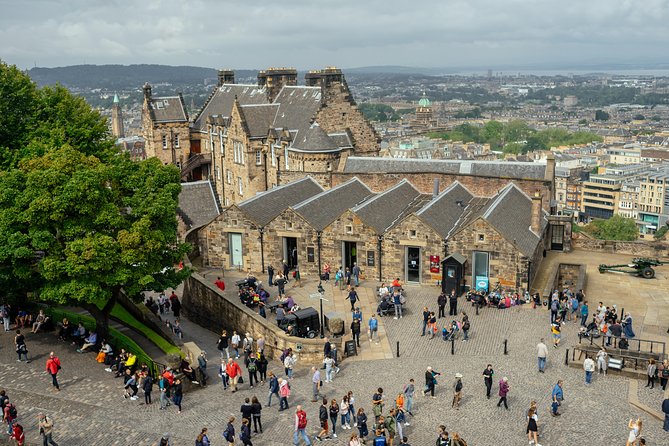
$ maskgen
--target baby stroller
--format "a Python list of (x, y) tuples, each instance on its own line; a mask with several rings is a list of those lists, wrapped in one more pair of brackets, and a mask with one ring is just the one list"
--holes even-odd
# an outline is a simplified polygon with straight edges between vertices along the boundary
[(597, 324), (593, 320), (585, 327), (580, 328), (578, 333), (579, 339), (586, 338), (591, 338), (595, 339), (601, 337)]
[(444, 341), (449, 341), (453, 339), (456, 339), (460, 330), (460, 329), (457, 322), (456, 321), (452, 321), (450, 325), (450, 331), (446, 325), (442, 330), (442, 337)]
[(380, 316), (384, 316), (389, 314), (392, 313), (394, 314), (394, 306), (390, 299), (384, 297), (381, 301), (377, 307), (377, 314)]

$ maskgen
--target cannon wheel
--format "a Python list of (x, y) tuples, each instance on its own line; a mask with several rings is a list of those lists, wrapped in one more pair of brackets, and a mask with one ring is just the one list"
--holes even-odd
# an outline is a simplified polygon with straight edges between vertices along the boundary
[(645, 267), (641, 272), (642, 277), (646, 279), (650, 279), (654, 278), (655, 274), (655, 272), (653, 268), (649, 267)]

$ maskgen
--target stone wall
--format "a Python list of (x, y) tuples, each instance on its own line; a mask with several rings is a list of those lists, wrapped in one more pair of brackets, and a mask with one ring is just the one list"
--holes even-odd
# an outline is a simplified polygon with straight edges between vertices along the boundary
[[(358, 263), (364, 276), (369, 280), (378, 280), (378, 239), (377, 235), (372, 228), (364, 224), (360, 218), (354, 213), (348, 210), (327, 227), (323, 232), (321, 243), (322, 254), (322, 258), (331, 265), (333, 274), (334, 274), (339, 266), (343, 264), (342, 251), (343, 241), (356, 242)], [(367, 251), (374, 251), (374, 266), (367, 265), (366, 259)]]
[(278, 185), (284, 185), (304, 178), (308, 176), (312, 178), (322, 186), (323, 188), (328, 189), (332, 186), (332, 172), (323, 172), (307, 171), (303, 172), (297, 171), (287, 171), (283, 170), (278, 173)]
[[(318, 277), (317, 239), (316, 230), (310, 226), (311, 225), (292, 209), (287, 209), (265, 226), (264, 232), (264, 244), (265, 268), (271, 263), (274, 267), (275, 271), (279, 271), (282, 260), (286, 258), (283, 248), (283, 241), (284, 237), (295, 237), (297, 240), (297, 260), (302, 278)], [(313, 257), (308, 257), (308, 251), (313, 250)], [(260, 272), (254, 269), (253, 272)]]
[(587, 251), (629, 255), (635, 257), (649, 257), (663, 259), (669, 258), (669, 243), (652, 241), (636, 241), (632, 242), (605, 240), (589, 239), (582, 237), (573, 238), (571, 242), (572, 248)]
[(434, 179), (439, 179), (439, 193), (444, 190), (455, 181), (459, 181), (463, 185), (475, 196), (484, 197), (492, 197), (511, 182), (515, 184), (529, 196), (533, 197), (535, 192), (540, 191), (544, 209), (548, 211), (551, 198), (551, 182), (543, 180), (498, 178), (466, 175), (426, 173), (392, 173), (380, 174), (376, 173), (362, 174), (352, 174), (340, 172), (332, 172), (332, 187), (345, 182), (355, 177), (364, 183), (374, 192), (379, 193), (388, 189), (389, 185), (394, 185), (404, 179), (410, 182), (422, 193), (433, 193)]
[(261, 271), (261, 258), (260, 235), (254, 222), (248, 219), (244, 213), (236, 206), (229, 206), (219, 216), (206, 226), (200, 229), (198, 236), (200, 241), (200, 251), (204, 265), (217, 268), (228, 269), (233, 267), (230, 254), (229, 239), (229, 233), (242, 233), (242, 268), (257, 271)]
[[(296, 353), (299, 344), (302, 348), (298, 355), (298, 364), (320, 364), (322, 360), (324, 340), (318, 339), (306, 339), (288, 336), (268, 320), (261, 317), (241, 303), (234, 293), (228, 295), (223, 293), (197, 273), (193, 273), (185, 282), (182, 301), (183, 305), (182, 310), (187, 318), (201, 326), (216, 332), (226, 329), (230, 335), (234, 329), (239, 333), (249, 332), (255, 340), (262, 336), (266, 341), (265, 353), (268, 358), (278, 359), (283, 349), (292, 348)], [(210, 351), (216, 348), (212, 346), (198, 346)], [(344, 350), (338, 346), (339, 352)]]

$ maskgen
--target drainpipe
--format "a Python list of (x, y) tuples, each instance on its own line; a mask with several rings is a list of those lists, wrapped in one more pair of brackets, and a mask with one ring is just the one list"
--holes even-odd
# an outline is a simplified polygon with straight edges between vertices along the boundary
[[(319, 279), (320, 279), (321, 267), (321, 241), (322, 231), (317, 231), (317, 239), (318, 259), (318, 275)], [(319, 281), (320, 284), (320, 280)]]
[(267, 154), (264, 150), (263, 152), (264, 172), (264, 181), (265, 191), (269, 190), (268, 183), (268, 179), (267, 160)]
[(259, 228), (260, 239), (261, 259), (261, 272), (263, 273), (265, 272), (264, 255), (264, 227), (260, 227), (262, 228)]
[(527, 266), (527, 276), (528, 288), (528, 292), (532, 293), (531, 292), (531, 273), (532, 261), (528, 259)]
[(378, 241), (378, 262), (379, 282), (382, 282), (382, 246), (383, 236), (381, 235), (377, 237)]

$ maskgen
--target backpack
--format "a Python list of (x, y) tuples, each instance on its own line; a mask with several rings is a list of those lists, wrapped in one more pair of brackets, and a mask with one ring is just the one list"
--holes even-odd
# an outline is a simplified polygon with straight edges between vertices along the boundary
[(257, 370), (257, 368), (256, 361), (250, 361), (248, 367), (248, 371), (251, 372), (256, 372)]
[(468, 331), (470, 328), (470, 324), (468, 320), (462, 327), (463, 330)]
[(199, 440), (196, 439), (195, 442), (195, 446), (202, 446), (204, 445), (203, 441)]
[(558, 302), (557, 300), (553, 300), (551, 303), (551, 311), (557, 311), (558, 309)]
[(224, 432), (223, 435), (226, 441), (230, 442), (231, 444), (234, 440), (234, 436), (230, 430), (229, 426)]
[(463, 382), (459, 381), (456, 383), (455, 390), (456, 392), (460, 392), (462, 389), (462, 383)]
[(9, 414), (12, 418), (16, 418), (18, 414), (17, 411), (17, 410), (14, 404), (10, 403), (9, 406)]
[(297, 412), (298, 423), (297, 421), (297, 423), (298, 429), (302, 429), (306, 428), (307, 424), (307, 417), (305, 412), (301, 410)]
[(662, 378), (669, 378), (669, 368), (666, 368), (662, 370)]

